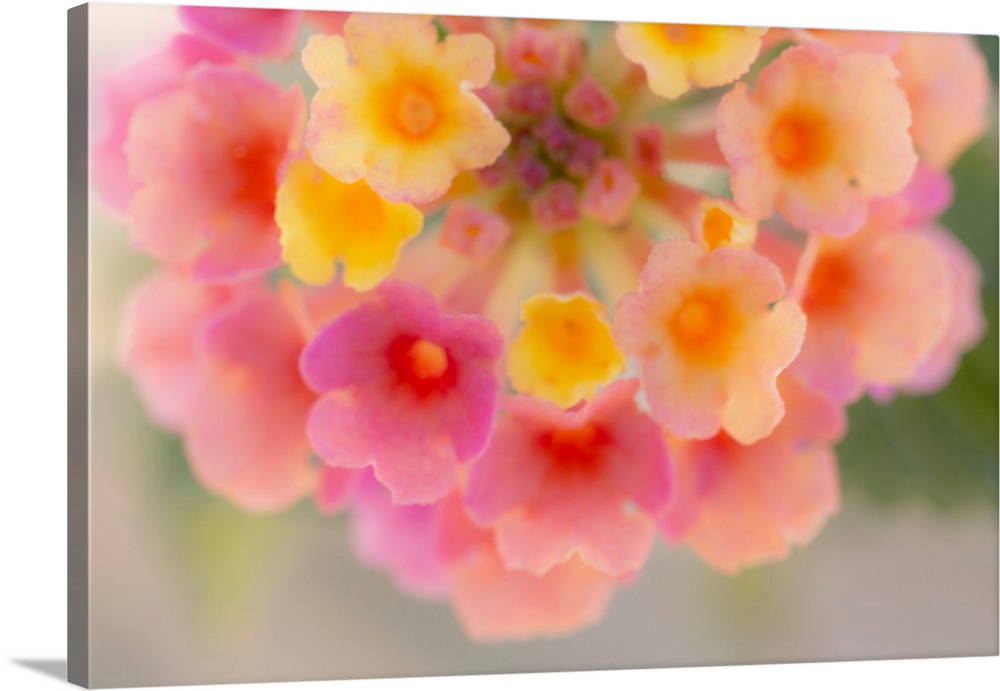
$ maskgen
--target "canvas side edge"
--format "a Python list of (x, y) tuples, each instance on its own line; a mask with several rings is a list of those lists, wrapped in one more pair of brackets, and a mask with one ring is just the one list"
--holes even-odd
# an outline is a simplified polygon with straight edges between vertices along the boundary
[(89, 402), (89, 207), (88, 203), (89, 53), (89, 7), (85, 4), (68, 9), (67, 54), (67, 273), (67, 358), (68, 393), (67, 462), (67, 570), (67, 681), (83, 687), (89, 687), (89, 602), (90, 415)]

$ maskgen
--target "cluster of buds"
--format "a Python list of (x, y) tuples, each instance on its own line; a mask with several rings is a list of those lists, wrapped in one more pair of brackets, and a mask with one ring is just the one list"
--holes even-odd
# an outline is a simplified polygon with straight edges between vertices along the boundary
[[(967, 250), (935, 220), (952, 201), (949, 167), (985, 130), (989, 83), (984, 61), (969, 37), (625, 23), (621, 24), (182, 7), (183, 32), (162, 49), (105, 80), (102, 96), (103, 131), (93, 154), (95, 186), (106, 206), (128, 218), (135, 247), (157, 259), (161, 268), (136, 289), (125, 313), (122, 358), (153, 421), (183, 438), (192, 473), (204, 487), (249, 512), (277, 512), (310, 497), (320, 514), (347, 514), (359, 560), (389, 572), (402, 591), (449, 601), (470, 637), (484, 641), (566, 634), (600, 619), (615, 589), (636, 578), (658, 537), (687, 547), (725, 573), (779, 558), (812, 539), (840, 504), (835, 446), (846, 432), (845, 407), (861, 397), (930, 392), (946, 384), (961, 357), (983, 334), (979, 269)], [(305, 69), (290, 86), (266, 78), (260, 66), (277, 59)]]

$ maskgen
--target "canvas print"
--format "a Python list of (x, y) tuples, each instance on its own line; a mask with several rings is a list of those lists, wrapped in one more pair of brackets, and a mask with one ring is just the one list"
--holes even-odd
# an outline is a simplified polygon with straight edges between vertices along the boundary
[(666, 11), (660, 23), (137, 5), (92, 5), (87, 10), (90, 302), (89, 608), (84, 682), (98, 687), (997, 654), (997, 39), (985, 36), (672, 24)]

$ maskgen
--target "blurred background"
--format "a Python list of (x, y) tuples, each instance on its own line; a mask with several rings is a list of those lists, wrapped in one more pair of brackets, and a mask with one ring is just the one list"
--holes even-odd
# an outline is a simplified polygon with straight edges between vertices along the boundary
[[(570, 670), (998, 654), (998, 243), (997, 38), (982, 37), (994, 84), (992, 129), (953, 169), (957, 199), (943, 220), (980, 259), (985, 279), (983, 299), (989, 330), (946, 389), (929, 397), (900, 397), (887, 406), (863, 401), (850, 408), (850, 435), (838, 448), (842, 473), (843, 507), (812, 544), (783, 561), (727, 577), (710, 570), (687, 550), (658, 544), (635, 584), (619, 589), (601, 623), (567, 638), (495, 645), (470, 644), (446, 603), (426, 602), (398, 593), (387, 575), (360, 567), (349, 546), (347, 518), (321, 518), (307, 503), (276, 517), (247, 516), (204, 491), (190, 475), (179, 440), (152, 427), (116, 359), (121, 313), (129, 289), (155, 265), (129, 248), (127, 226), (92, 199), (91, 250), (92, 485), (91, 590), (91, 680), (97, 687)], [(101, 75), (163, 42), (177, 27), (172, 8), (159, 6), (90, 5), (92, 95)]]

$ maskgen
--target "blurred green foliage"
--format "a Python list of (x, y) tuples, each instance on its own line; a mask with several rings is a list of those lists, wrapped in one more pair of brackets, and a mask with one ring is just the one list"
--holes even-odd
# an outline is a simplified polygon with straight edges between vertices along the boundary
[(976, 36), (977, 43), (985, 56), (993, 83), (996, 84), (1000, 73), (1000, 55), (998, 55), (998, 43), (1000, 43), (1000, 37), (989, 35)]
[(286, 556), (284, 551), (294, 540), (304, 516), (316, 520), (315, 512), (304, 502), (293, 510), (272, 515), (248, 513), (204, 488), (193, 477), (180, 438), (160, 433), (151, 485), (150, 509), (162, 528), (157, 533), (164, 541), (164, 547), (178, 571), (177, 579), (185, 591), (184, 601), (191, 605), (187, 615), (203, 636), (203, 643), (223, 648), (255, 629), (252, 623), (260, 608), (266, 606), (270, 586)]

